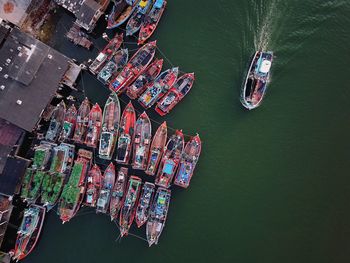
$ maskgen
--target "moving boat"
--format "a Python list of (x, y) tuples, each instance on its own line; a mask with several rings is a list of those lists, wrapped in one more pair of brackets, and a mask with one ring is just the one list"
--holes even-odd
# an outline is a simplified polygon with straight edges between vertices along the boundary
[(149, 108), (153, 106), (170, 88), (176, 81), (178, 74), (178, 67), (173, 67), (175, 68), (172, 68), (162, 72), (155, 80), (140, 97), (138, 101), (145, 108)]
[(159, 74), (162, 68), (163, 64), (163, 59), (157, 60), (159, 59), (155, 59), (135, 81), (132, 85), (128, 86), (126, 92), (127, 96), (131, 99), (136, 99), (147, 87)]
[(142, 23), (139, 35), (138, 42), (139, 45), (143, 44), (147, 39), (151, 37), (157, 27), (160, 20), (165, 9), (167, 2), (164, 0), (156, 0), (151, 10)]
[(119, 168), (117, 179), (113, 188), (113, 189), (110, 202), (110, 211), (111, 221), (115, 220), (117, 218), (120, 208), (121, 208), (124, 195), (126, 188), (127, 180), (128, 168), (122, 167)]
[(180, 161), (181, 156), (184, 146), (184, 138), (183, 134), (181, 130), (177, 130), (170, 138), (166, 146), (164, 154), (161, 161), (155, 181), (155, 184), (165, 188), (169, 188), (178, 166)]
[(123, 33), (119, 34), (116, 34), (108, 43), (105, 47), (97, 56), (90, 66), (89, 69), (93, 74), (97, 74), (97, 73), (101, 67), (102, 68), (106, 61), (108, 61), (120, 47), (123, 41)]
[(79, 149), (78, 153), (78, 157), (75, 162), (71, 172), (70, 177), (67, 183), (64, 187), (60, 199), (58, 212), (63, 224), (68, 221), (75, 216), (79, 209), (84, 197), (86, 188), (86, 175), (90, 167), (91, 163), (92, 156), (92, 152), (83, 149)]
[(106, 102), (104, 109), (103, 115), (102, 130), (100, 138), (99, 153), (99, 157), (103, 159), (111, 160), (115, 147), (118, 134), (119, 124), (121, 111), (120, 107), (120, 103), (118, 97), (116, 93), (112, 92)]
[(102, 117), (102, 111), (97, 102), (92, 108), (89, 114), (88, 126), (87, 127), (87, 132), (85, 140), (85, 144), (90, 147), (95, 148), (97, 147), (98, 141), (100, 136)]
[(17, 237), (15, 245), (14, 253), (12, 259), (18, 261), (24, 259), (27, 255), (31, 253), (35, 246), (40, 236), (44, 221), (46, 212), (45, 208), (39, 205), (31, 204), (29, 208), (25, 209), (23, 218), (21, 224), (17, 233)]
[(151, 7), (153, 3), (153, 0), (140, 0), (132, 14), (126, 26), (126, 36), (130, 36), (137, 32), (140, 28), (144, 20), (146, 15)]
[(175, 83), (160, 101), (158, 101), (155, 111), (160, 115), (163, 116), (170, 112), (188, 93), (191, 89), (193, 85), (194, 81), (195, 78), (194, 73), (187, 73), (178, 78), (176, 82)]
[(77, 110), (74, 104), (72, 104), (68, 109), (66, 112), (65, 116), (61, 133), (59, 139), (60, 142), (68, 140), (72, 137), (75, 127), (77, 115)]
[(135, 220), (138, 227), (139, 228), (146, 222), (149, 216), (149, 212), (152, 200), (155, 190), (155, 186), (153, 183), (145, 182), (142, 189), (138, 205), (137, 204)]
[(163, 122), (158, 128), (153, 138), (152, 143), (150, 149), (150, 153), (148, 159), (147, 167), (146, 168), (145, 173), (149, 175), (154, 175), (156, 172), (163, 153), (167, 137), (167, 127), (166, 122)]
[(124, 199), (122, 208), (121, 208), (119, 224), (121, 237), (127, 235), (134, 218), (137, 204), (140, 192), (142, 182), (140, 178), (136, 176), (131, 176), (128, 182), (128, 186), (126, 195)]
[(102, 188), (101, 188), (97, 202), (96, 208), (96, 212), (99, 213), (106, 213), (109, 207), (110, 198), (111, 196), (111, 192), (115, 182), (115, 167), (113, 163), (111, 162), (107, 168), (104, 173), (103, 180)]
[(100, 168), (95, 164), (88, 173), (87, 178), (87, 186), (86, 195), (85, 199), (83, 203), (84, 205), (92, 207), (96, 207), (96, 203), (98, 198), (102, 183), (102, 176)]
[(171, 190), (159, 187), (156, 192), (155, 197), (151, 206), (149, 216), (146, 227), (146, 234), (149, 246), (154, 244), (158, 244), (158, 241), (163, 229), (164, 228), (168, 212), (171, 194)]
[(197, 133), (197, 135), (191, 138), (187, 143), (182, 154), (180, 163), (178, 171), (175, 177), (174, 184), (180, 186), (184, 188), (186, 188), (189, 186), (191, 178), (192, 178), (194, 170), (198, 161), (201, 151), (201, 141), (199, 136)]
[(117, 149), (116, 162), (120, 164), (128, 164), (131, 156), (132, 144), (133, 144), (135, 135), (134, 128), (136, 120), (136, 114), (133, 106), (131, 102), (131, 100), (127, 105), (123, 112), (120, 122), (119, 132), (120, 134), (118, 140)]
[(146, 112), (143, 112), (139, 117), (136, 122), (135, 127), (135, 136), (133, 149), (132, 168), (134, 169), (138, 169), (143, 170), (146, 168), (150, 146), (152, 134), (151, 133), (152, 131), (151, 122)]
[(66, 106), (63, 100), (56, 106), (56, 107), (51, 117), (51, 118), (48, 130), (45, 137), (45, 140), (51, 141), (55, 141), (59, 135), (61, 131), (63, 124), (65, 115), (66, 107)]
[(244, 107), (250, 110), (254, 109), (260, 105), (266, 92), (267, 85), (269, 81), (270, 71), (273, 59), (273, 52), (269, 51), (265, 52), (261, 51), (256, 51), (250, 65), (244, 85), (242, 89), (241, 98), (241, 102)]
[(112, 10), (109, 16), (108, 15), (107, 25), (107, 29), (113, 29), (118, 27), (127, 21), (130, 17), (136, 7), (137, 0), (116, 0), (114, 3)]
[(126, 64), (128, 60), (128, 49), (119, 49), (115, 54), (105, 65), (99, 73), (97, 77), (97, 79), (101, 81), (104, 85), (109, 84), (109, 81), (119, 73), (120, 71)]
[(109, 86), (111, 90), (115, 91), (119, 94), (123, 92), (126, 88), (129, 85), (144, 71), (151, 62), (155, 54), (156, 48), (156, 41), (148, 43), (142, 47), (136, 52), (123, 69), (117, 76), (113, 81), (111, 81)]
[(76, 143), (83, 143), (85, 136), (88, 124), (90, 109), (90, 103), (88, 99), (89, 98), (85, 98), (78, 110), (77, 120), (76, 122), (76, 126), (74, 134), (73, 139)]

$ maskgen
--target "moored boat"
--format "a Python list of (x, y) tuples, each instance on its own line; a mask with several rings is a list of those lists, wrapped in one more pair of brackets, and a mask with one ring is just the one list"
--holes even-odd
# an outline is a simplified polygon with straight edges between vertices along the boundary
[(176, 81), (178, 74), (178, 67), (173, 67), (175, 68), (172, 68), (162, 72), (154, 81), (154, 82), (150, 84), (146, 90), (140, 97), (138, 101), (145, 108), (149, 108), (153, 106), (160, 98), (164, 96), (164, 95)]
[(61, 133), (59, 139), (59, 141), (63, 141), (61, 142), (68, 140), (72, 137), (75, 127), (77, 115), (77, 110), (74, 104), (72, 104), (67, 110), (65, 116)]
[(111, 221), (115, 220), (117, 217), (120, 209), (122, 205), (123, 198), (126, 191), (128, 168), (124, 167), (120, 167), (115, 184), (112, 191), (110, 203), (110, 211)]
[(177, 130), (170, 138), (165, 148), (165, 152), (164, 153), (161, 161), (159, 167), (155, 181), (156, 186), (157, 185), (165, 188), (169, 188), (178, 166), (180, 161), (181, 156), (184, 146), (184, 138), (183, 134), (181, 130)]
[(136, 210), (135, 220), (138, 227), (139, 228), (146, 223), (147, 220), (149, 216), (149, 212), (152, 200), (155, 190), (155, 186), (153, 183), (145, 182), (145, 183), (142, 188), (141, 194), (139, 200)]
[(163, 153), (166, 142), (167, 136), (167, 126), (166, 122), (163, 122), (158, 128), (153, 138), (151, 146), (145, 173), (149, 175), (154, 175), (156, 172)]
[(270, 71), (273, 59), (273, 52), (269, 51), (265, 52), (261, 51), (256, 51), (254, 55), (247, 74), (241, 94), (241, 102), (244, 107), (250, 110), (254, 109), (260, 105), (263, 99), (266, 92), (267, 85), (269, 81)]
[(151, 7), (153, 3), (153, 0), (140, 0), (136, 6), (136, 7), (127, 23), (126, 28), (126, 36), (130, 36), (137, 32), (140, 28), (144, 20), (146, 15)]
[(87, 206), (94, 207), (96, 206), (96, 204), (99, 194), (102, 184), (102, 176), (100, 168), (95, 164), (90, 170), (88, 173), (87, 178), (87, 183), (85, 200), (84, 200), (83, 204)]
[(56, 106), (56, 107), (51, 117), (51, 118), (48, 130), (45, 137), (45, 140), (51, 141), (55, 141), (58, 137), (61, 131), (63, 124), (65, 115), (66, 107), (66, 106), (63, 100)]
[(116, 1), (115, 1), (114, 5), (110, 14), (108, 17), (107, 24), (107, 29), (113, 29), (118, 27), (127, 21), (130, 17), (136, 7), (136, 5), (138, 1), (136, 0), (118, 0)]
[(188, 93), (191, 89), (193, 85), (195, 78), (194, 73), (187, 73), (178, 78), (176, 82), (164, 96), (160, 101), (158, 101), (156, 108), (155, 106), (155, 110), (159, 115), (163, 116), (170, 112)]
[(97, 147), (101, 129), (102, 115), (102, 111), (97, 102), (92, 108), (89, 114), (88, 126), (87, 127), (87, 133), (85, 139), (85, 144), (90, 147), (95, 148)]
[(146, 227), (146, 233), (147, 239), (149, 246), (154, 244), (158, 244), (158, 241), (161, 234), (165, 225), (166, 220), (169, 208), (170, 201), (171, 195), (171, 190), (160, 187), (157, 190), (151, 206), (149, 216)]
[(114, 185), (115, 181), (115, 167), (113, 163), (111, 162), (105, 171), (103, 176), (103, 180), (102, 187), (100, 191), (96, 206), (96, 212), (99, 213), (106, 213), (109, 207), (110, 200), (112, 189)]
[(116, 162), (120, 164), (128, 164), (131, 156), (132, 147), (134, 140), (135, 135), (134, 128), (136, 120), (136, 115), (135, 110), (131, 102), (129, 102), (123, 112), (122, 116), (120, 120), (119, 130), (120, 134), (118, 140), (117, 147)]
[(76, 127), (74, 133), (73, 140), (77, 143), (83, 143), (84, 141), (85, 136), (88, 124), (90, 109), (90, 103), (88, 99), (89, 98), (85, 98), (78, 110), (77, 120), (76, 121)]

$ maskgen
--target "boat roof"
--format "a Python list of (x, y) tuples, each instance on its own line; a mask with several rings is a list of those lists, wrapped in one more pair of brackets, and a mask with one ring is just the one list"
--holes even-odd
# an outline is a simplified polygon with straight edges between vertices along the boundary
[(259, 72), (266, 74), (270, 71), (271, 65), (271, 61), (267, 60), (263, 60), (260, 65), (259, 70)]
[(154, 2), (154, 7), (157, 8), (161, 8), (163, 4), (164, 0), (156, 0), (155, 4)]

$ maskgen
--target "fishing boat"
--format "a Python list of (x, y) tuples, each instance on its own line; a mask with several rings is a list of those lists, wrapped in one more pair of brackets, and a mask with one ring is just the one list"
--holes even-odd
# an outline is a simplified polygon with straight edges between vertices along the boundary
[(53, 148), (53, 151), (51, 164), (50, 169), (49, 171), (53, 173), (64, 173), (70, 171), (71, 168), (73, 164), (74, 156), (75, 146), (70, 144), (65, 143), (61, 143), (60, 145)]
[(78, 153), (78, 157), (73, 166), (69, 179), (67, 183), (64, 187), (60, 199), (58, 212), (63, 224), (68, 221), (75, 216), (79, 209), (84, 197), (86, 188), (86, 176), (91, 164), (92, 152), (83, 149), (79, 149)]
[(100, 135), (101, 129), (102, 115), (102, 111), (98, 103), (96, 103), (92, 108), (89, 114), (89, 117), (87, 129), (87, 133), (85, 139), (85, 144), (90, 147), (94, 148), (98, 147), (97, 146)]
[(131, 102), (129, 102), (123, 112), (122, 116), (120, 120), (120, 125), (119, 132), (120, 134), (118, 140), (117, 147), (116, 162), (120, 164), (128, 164), (131, 156), (132, 144), (133, 144), (135, 135), (134, 128), (136, 120), (136, 115), (135, 110)]
[(161, 234), (165, 225), (166, 220), (169, 208), (170, 201), (171, 195), (171, 190), (160, 187), (157, 190), (151, 206), (149, 216), (146, 227), (146, 233), (147, 239), (149, 246), (154, 244), (158, 244), (158, 241)]
[(127, 180), (128, 168), (122, 167), (120, 167), (115, 184), (112, 191), (110, 203), (110, 211), (111, 221), (115, 220), (117, 218), (120, 208), (121, 208), (123, 199), (126, 189)]
[(115, 181), (115, 167), (113, 163), (111, 162), (107, 168), (104, 173), (102, 187), (100, 191), (99, 196), (97, 201), (96, 210), (97, 213), (106, 213), (109, 207), (110, 200), (112, 189), (114, 185)]
[(176, 81), (178, 74), (178, 67), (173, 67), (175, 68), (172, 68), (162, 72), (140, 97), (138, 101), (145, 108), (149, 108), (153, 106), (160, 98), (164, 96), (164, 95)]
[(120, 47), (123, 41), (123, 33), (119, 34), (116, 34), (108, 43), (102, 51), (98, 54), (96, 58), (89, 67), (90, 72), (94, 74), (98, 74), (96, 73), (102, 68), (106, 61), (108, 61)]
[(64, 119), (62, 130), (59, 139), (59, 141), (63, 142), (64, 141), (69, 140), (72, 136), (74, 132), (76, 122), (77, 114), (77, 110), (74, 104), (72, 104), (68, 109), (66, 112)]
[(184, 138), (183, 134), (181, 130), (177, 130), (170, 138), (165, 148), (165, 151), (161, 161), (159, 167), (155, 181), (155, 184), (165, 188), (169, 188), (178, 166), (180, 161), (181, 156), (184, 146)]
[(140, 28), (145, 18), (153, 3), (153, 0), (140, 0), (127, 23), (126, 28), (126, 36), (130, 36), (137, 32)]
[(256, 51), (251, 62), (242, 90), (241, 95), (241, 102), (244, 107), (250, 110), (258, 107), (261, 103), (266, 92), (267, 85), (269, 81), (271, 67), (273, 59), (273, 52), (269, 51), (265, 52), (261, 51)]
[(89, 98), (85, 98), (78, 110), (78, 113), (76, 123), (76, 127), (74, 132), (73, 139), (76, 143), (80, 143), (80, 144), (84, 142), (84, 140), (88, 124), (90, 109), (90, 103), (88, 99)]
[(139, 117), (136, 122), (135, 127), (135, 136), (133, 149), (132, 168), (134, 169), (138, 169), (143, 170), (146, 168), (151, 141), (152, 134), (151, 133), (152, 131), (151, 122), (146, 112), (143, 112)]
[(143, 92), (144, 92), (147, 87), (159, 74), (162, 68), (163, 64), (163, 59), (155, 59), (135, 81), (132, 85), (128, 86), (126, 92), (127, 96), (131, 99), (135, 99)]
[(129, 230), (134, 218), (135, 214), (141, 187), (142, 181), (139, 177), (135, 176), (131, 176), (128, 182), (128, 185), (126, 195), (124, 199), (123, 205), (121, 209), (119, 222), (120, 232), (121, 237), (128, 235)]
[(136, 223), (138, 227), (139, 228), (146, 223), (147, 220), (149, 215), (149, 212), (152, 200), (155, 190), (155, 186), (154, 184), (149, 182), (145, 182), (145, 184), (143, 185), (138, 205), (137, 204), (135, 219)]
[(164, 0), (156, 0), (151, 10), (146, 17), (142, 23), (138, 39), (138, 44), (140, 45), (144, 43), (147, 39), (149, 39), (156, 29), (165, 9), (167, 2)]
[(100, 138), (99, 153), (99, 157), (103, 159), (111, 160), (115, 147), (117, 139), (118, 134), (120, 117), (121, 113), (120, 104), (118, 97), (116, 93), (112, 92), (106, 102), (104, 109), (103, 115), (102, 130)]
[(125, 66), (128, 60), (128, 49), (119, 49), (105, 65), (99, 73), (97, 77), (97, 79), (101, 81), (104, 85), (109, 84), (109, 81), (119, 73), (121, 69)]
[(158, 128), (153, 138), (152, 143), (150, 148), (150, 152), (147, 163), (147, 166), (145, 170), (145, 173), (149, 175), (154, 175), (156, 172), (160, 161), (164, 151), (165, 143), (166, 145), (167, 133), (167, 126), (166, 122), (163, 122)]
[(45, 137), (45, 140), (51, 141), (55, 141), (60, 134), (63, 124), (65, 116), (66, 106), (63, 100), (56, 106), (56, 107), (51, 117), (51, 118), (48, 130)]
[(198, 161), (201, 151), (201, 141), (199, 136), (197, 133), (197, 135), (193, 137), (187, 142), (181, 157), (181, 162), (180, 160), (179, 168), (174, 180), (174, 184), (184, 188), (186, 188), (189, 186), (191, 178), (192, 178), (194, 170)]
[(118, 27), (127, 21), (130, 17), (136, 7), (137, 0), (116, 0), (114, 3), (112, 10), (108, 17), (107, 24), (107, 29), (113, 29)]
[(33, 204), (28, 207), (30, 208), (25, 209), (23, 218), (21, 224), (17, 233), (17, 238), (15, 243), (15, 247), (12, 258), (13, 260), (18, 261), (23, 259), (29, 254), (30, 254), (35, 247), (40, 236), (44, 221), (46, 212), (46, 210), (44, 207), (37, 205)]
[(98, 198), (102, 183), (102, 176), (100, 168), (95, 164), (88, 173), (87, 178), (87, 182), (86, 195), (85, 199), (83, 203), (84, 205), (92, 207), (96, 207), (97, 200)]
[(123, 69), (117, 76), (113, 81), (111, 81), (109, 86), (111, 90), (116, 92), (119, 94), (123, 92), (126, 88), (129, 85), (144, 71), (151, 62), (155, 54), (156, 48), (156, 41), (148, 43), (142, 47), (136, 52)]
[(193, 85), (194, 81), (195, 78), (194, 73), (187, 73), (178, 78), (176, 82), (175, 83), (160, 101), (158, 101), (156, 108), (155, 106), (155, 110), (159, 115), (163, 116), (170, 112), (188, 93), (191, 89)]

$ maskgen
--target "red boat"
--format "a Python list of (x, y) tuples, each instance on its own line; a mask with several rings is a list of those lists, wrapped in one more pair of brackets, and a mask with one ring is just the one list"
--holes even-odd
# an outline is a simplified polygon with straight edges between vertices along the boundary
[(136, 114), (133, 106), (131, 102), (130, 101), (124, 110), (120, 121), (120, 135), (118, 139), (117, 149), (116, 162), (120, 164), (128, 164), (131, 156), (132, 145), (134, 140), (135, 133), (134, 132), (134, 128), (136, 120)]
[(193, 85), (195, 78), (194, 73), (187, 73), (178, 78), (176, 82), (165, 95), (157, 104), (155, 110), (159, 115), (163, 116), (170, 112), (188, 93), (191, 89)]
[(99, 194), (101, 188), (102, 180), (102, 176), (100, 168), (95, 164), (89, 172), (87, 176), (87, 186), (86, 195), (84, 203), (84, 205), (92, 207), (95, 207)]
[(97, 102), (92, 108), (89, 114), (89, 119), (87, 129), (87, 134), (85, 140), (85, 144), (90, 147), (95, 148), (96, 148), (98, 143), (101, 130), (102, 116), (102, 111)]
[(76, 121), (76, 127), (74, 133), (73, 140), (77, 143), (83, 143), (85, 136), (88, 124), (90, 108), (90, 103), (88, 99), (89, 98), (85, 98), (78, 110), (77, 120)]
[(165, 188), (169, 188), (178, 166), (180, 161), (181, 156), (184, 146), (184, 138), (183, 134), (181, 130), (177, 130), (174, 135), (171, 136), (166, 146), (164, 154), (161, 161), (155, 181), (156, 186), (157, 185)]
[(128, 86), (126, 93), (129, 98), (132, 99), (136, 99), (147, 87), (159, 74), (162, 68), (163, 64), (163, 59), (159, 59), (161, 60), (156, 59), (154, 62), (149, 65), (146, 69), (135, 81), (132, 85)]
[(115, 220), (116, 219), (120, 209), (122, 205), (122, 203), (126, 189), (127, 180), (128, 168), (122, 166), (119, 170), (115, 184), (112, 191), (110, 203), (110, 211), (111, 221)]
[(121, 94), (126, 88), (129, 85), (145, 70), (152, 60), (155, 54), (156, 50), (156, 41), (148, 43), (142, 47), (136, 52), (123, 69), (117, 76), (114, 80), (111, 81), (109, 86), (111, 90)]
[(105, 213), (108, 211), (111, 194), (115, 181), (115, 167), (112, 161), (107, 168), (104, 173), (103, 180), (103, 184), (98, 197), (96, 208), (96, 213)]

